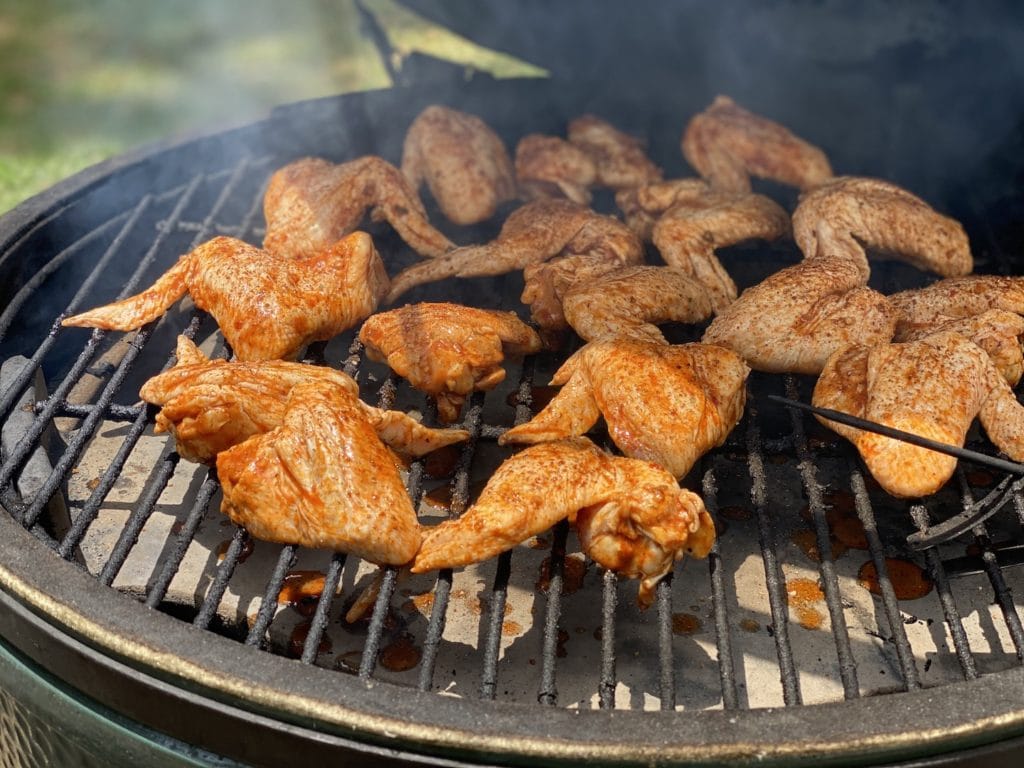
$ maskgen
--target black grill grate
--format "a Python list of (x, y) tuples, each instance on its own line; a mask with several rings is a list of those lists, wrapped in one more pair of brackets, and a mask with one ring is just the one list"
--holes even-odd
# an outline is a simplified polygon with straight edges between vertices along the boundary
[[(55, 420), (74, 421), (49, 475), (32, 496), (9, 504), (22, 526), (45, 538), (62, 558), (73, 561), (151, 422), (151, 410), (133, 404), (136, 383), (173, 363), (169, 348), (176, 331), (195, 338), (211, 326), (208, 319), (191, 310), (133, 334), (114, 365), (94, 366), (121, 341), (97, 330), (75, 351), (81, 332), (61, 329), (60, 317), (107, 299), (109, 289), (128, 296), (188, 249), (216, 234), (227, 233), (256, 241), (263, 180), (283, 159), (269, 157), (244, 159), (225, 171), (199, 175), (165, 193), (142, 196), (137, 205), (78, 236), (23, 287), (0, 318), (0, 342), (30, 359), (1, 395), (0, 420), (7, 419), (38, 371), (44, 371), (53, 393), (33, 404), (34, 420), (0, 465), (0, 489), (8, 501), (23, 467)], [(746, 610), (737, 603), (734, 556), (750, 547), (763, 564), (763, 592), (783, 704), (796, 707), (806, 701), (802, 634), (792, 620), (787, 569), (792, 557), (782, 535), (797, 511), (772, 495), (780, 476), (805, 500), (818, 556), (817, 568), (842, 698), (853, 699), (869, 693), (857, 669), (892, 656), (898, 676), (894, 690), (922, 688), (922, 673), (904, 622), (909, 609), (897, 596), (886, 558), (907, 555), (898, 532), (948, 515), (950, 496), (899, 509), (903, 523), (891, 523), (894, 503), (871, 490), (848, 447), (830, 439), (803, 415), (772, 409), (760, 396), (781, 386), (786, 396), (797, 399), (806, 383), (794, 377), (753, 377), (746, 417), (724, 447), (703, 459), (696, 480), (717, 523), (728, 525), (706, 561), (686, 563), (687, 575), (709, 569), (702, 587), (711, 600), (711, 639), (717, 658), (719, 688), (708, 705), (733, 710), (751, 707), (736, 621)], [(536, 701), (545, 706), (574, 705), (559, 690), (567, 605), (587, 600), (601, 637), (590, 688), (602, 710), (624, 705), (616, 691), (637, 635), (649, 634), (645, 647), (657, 649), (643, 664), (657, 666), (656, 707), (676, 709), (690, 681), (679, 665), (675, 608), (696, 599), (680, 593), (681, 578), (663, 580), (649, 617), (635, 624), (622, 605), (635, 586), (604, 572), (577, 594), (567, 590), (566, 559), (574, 540), (564, 522), (551, 532), (547, 587), (535, 597), (533, 621), (538, 630), (536, 672), (503, 665), (504, 618), (520, 554), (514, 550), (499, 557), (481, 602), (478, 634), (479, 698), (504, 698), (502, 680), (525, 673), (536, 677)], [(996, 646), (979, 666), (958, 602), (956, 583), (947, 573), (939, 550), (926, 551), (920, 558), (935, 584), (935, 594), (964, 680), (1010, 667), (1024, 659), (1024, 633), (1010, 584), (1017, 574), (999, 567), (997, 543), (984, 525), (972, 534), (983, 572), (1013, 646), (1000, 655)], [(850, 493), (878, 577), (877, 634), (883, 641), (878, 651), (853, 640), (846, 616), (850, 607), (832, 551), (833, 534), (825, 492), (829, 488)], [(226, 627), (217, 610), (251, 547), (267, 547), (235, 529), (190, 620), (194, 626), (238, 635), (241, 642), (280, 654), (282, 645), (271, 640), (281, 589), (300, 552), (283, 546), (266, 578), (259, 609), (243, 629)], [(472, 500), (481, 449), (504, 431), (506, 421), (521, 423), (531, 417), (534, 386), (552, 361), (541, 356), (509, 369), (517, 377), (510, 406), (502, 405), (499, 394), (475, 395), (465, 407), (463, 426), (472, 433), (451, 475), (449, 515), (459, 516)], [(200, 527), (215, 515), (218, 484), (211, 470), (199, 473), (188, 506), (140, 600), (150, 608), (167, 608), (168, 591)], [(125, 426), (119, 449), (64, 533), (52, 538), (45, 511), (104, 425), (115, 421)], [(96, 577), (103, 586), (114, 584), (180, 464), (169, 441)], [(442, 570), (433, 587), (433, 603), (417, 641), (420, 657), (411, 685), (423, 691), (443, 689), (451, 678), (439, 665), (453, 594), (453, 573)], [(324, 569), (324, 583), (298, 656), (304, 664), (326, 664), (322, 644), (341, 607), (336, 595), (352, 559), (335, 554)], [(400, 584), (398, 571), (384, 568), (355, 673), (364, 680), (377, 679), (379, 658)], [(34, 302), (50, 304), (57, 277), (98, 251), (87, 275), (44, 324), (48, 330), (34, 343), (19, 317)], [(350, 334), (342, 364), (383, 407), (395, 405), (405, 386), (390, 375), (377, 385)], [(1024, 499), (1015, 498), (1016, 518), (1006, 511), (996, 520), (1001, 536), (1020, 542), (1024, 518)], [(754, 525), (725, 521), (721, 510), (747, 495)], [(417, 505), (427, 492), (423, 460), (409, 466), (409, 493)], [(87, 374), (102, 382), (85, 402), (72, 395)], [(960, 502), (968, 505), (975, 496), (967, 472), (958, 472)], [(494, 282), (507, 307), (517, 307), (508, 277)], [(327, 363), (331, 345), (312, 349), (310, 364)], [(436, 412), (423, 402), (426, 422), (436, 424)], [(1005, 256), (997, 249), (1000, 271), (1011, 271)], [(821, 456), (841, 470), (825, 470)], [(762, 258), (751, 252), (736, 258)]]

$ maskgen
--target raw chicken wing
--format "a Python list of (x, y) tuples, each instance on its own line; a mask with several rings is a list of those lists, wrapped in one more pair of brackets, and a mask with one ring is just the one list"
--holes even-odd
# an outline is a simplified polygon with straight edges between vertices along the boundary
[(438, 257), (456, 246), (429, 223), (423, 204), (399, 169), (379, 157), (370, 155), (337, 165), (321, 158), (302, 158), (276, 171), (270, 179), (264, 198), (264, 213), (266, 221), (265, 248), (284, 257), (299, 258), (320, 252), (361, 225), (369, 208), (372, 221), (386, 220), (415, 252), (426, 257)]
[(998, 309), (1024, 315), (1024, 277), (1011, 277), (988, 275), (971, 275), (942, 279), (924, 288), (909, 290), (890, 295), (889, 300), (901, 312), (897, 332), (897, 341), (914, 331), (933, 328), (936, 324), (950, 320), (978, 315), (990, 309)]
[(656, 324), (668, 322), (697, 323), (712, 316), (711, 297), (703, 286), (677, 268), (640, 265), (617, 268), (593, 279), (574, 284), (562, 300), (566, 320), (581, 338), (590, 341), (611, 335), (667, 343)]
[(698, 178), (685, 178), (671, 180), (653, 182), (647, 185), (619, 190), (615, 195), (616, 204), (623, 213), (626, 224), (645, 241), (651, 241), (656, 221), (677, 202), (697, 202), (711, 190), (706, 180)]
[(867, 279), (869, 272), (866, 247), (893, 258), (905, 261), (921, 269), (949, 277), (968, 274), (974, 266), (967, 237), (959, 222), (938, 213), (916, 196), (891, 183), (871, 178), (853, 177), (839, 177), (802, 196), (792, 220), (794, 238), (805, 258), (842, 256), (858, 264)]
[(591, 200), (590, 187), (595, 185), (597, 178), (597, 168), (593, 160), (581, 149), (559, 137), (536, 134), (529, 134), (521, 139), (516, 147), (515, 160), (515, 170), (520, 192), (525, 199), (550, 198), (563, 197), (582, 205), (588, 205)]
[(463, 566), (482, 561), (508, 550), (566, 518), (576, 521), (585, 551), (599, 564), (629, 577), (642, 579), (637, 601), (645, 608), (652, 602), (655, 586), (685, 553), (705, 558), (715, 539), (714, 525), (699, 496), (679, 487), (672, 474), (647, 462), (608, 455), (588, 440), (580, 437), (531, 447), (507, 459), (492, 476), (476, 502), (460, 518), (442, 523), (428, 532), (412, 566), (413, 573)]
[(394, 372), (409, 381), (413, 387), (436, 397), (440, 419), (447, 423), (456, 420), (465, 398), (472, 392), (491, 390), (505, 379), (505, 370), (500, 366), (506, 355), (534, 354), (541, 348), (541, 341), (536, 332), (520, 320), (514, 313), (481, 309), (446, 303), (421, 303), (374, 315), (363, 324), (358, 338), (366, 345), (367, 355), (374, 360), (387, 363)]
[(601, 215), (570, 201), (549, 199), (528, 203), (509, 215), (496, 239), (490, 243), (459, 248), (442, 257), (411, 266), (394, 277), (388, 299), (391, 303), (412, 287), (450, 277), (475, 277), (499, 275), (544, 262), (562, 254), (595, 254), (623, 264), (637, 263), (642, 260), (643, 248), (635, 234), (614, 217)]
[(474, 115), (438, 105), (432, 105), (423, 110), (409, 127), (404, 144), (401, 169), (414, 190), (426, 182), (440, 209), (451, 222), (462, 225), (478, 223), (493, 216), (499, 204), (516, 196), (516, 187), (513, 166), (503, 141), (486, 123)]
[(988, 353), (989, 357), (1010, 385), (1015, 387), (1024, 372), (1024, 353), (1021, 346), (1021, 339), (1024, 334), (1024, 318), (1015, 313), (997, 309), (992, 309), (977, 315), (937, 322), (933, 325), (901, 334), (898, 327), (895, 341), (917, 341), (937, 332), (948, 331), (958, 333), (976, 344)]
[(777, 181), (806, 190), (822, 184), (833, 175), (826, 155), (818, 148), (808, 143), (777, 123), (742, 108), (726, 96), (719, 95), (705, 111), (692, 118), (683, 135), (681, 144), (683, 155), (693, 168), (716, 189), (739, 192), (750, 192), (750, 175)]
[(506, 431), (499, 439), (499, 444), (544, 442), (586, 433), (603, 415), (611, 438), (626, 456), (656, 462), (677, 477), (685, 476), (699, 457), (712, 448), (721, 445), (741, 417), (745, 402), (745, 382), (750, 370), (738, 356), (725, 348), (701, 344), (668, 345), (619, 337), (590, 342), (570, 358), (553, 377), (552, 384), (564, 386), (548, 405), (530, 421)]
[(652, 238), (666, 263), (682, 270), (689, 276), (704, 285), (710, 294), (714, 310), (718, 312), (734, 300), (737, 292), (735, 284), (715, 254), (716, 249), (737, 244), (752, 239), (774, 240), (790, 233), (790, 218), (783, 208), (766, 196), (749, 193), (734, 193), (709, 190), (696, 197), (682, 196), (658, 220), (653, 229)]
[[(956, 332), (940, 332), (915, 342), (852, 346), (835, 353), (828, 361), (815, 388), (812, 403), (947, 444), (962, 446), (973, 419), (977, 416), (994, 444), (1016, 461), (1024, 458), (1024, 408), (1018, 403), (1011, 388), (982, 349)], [(893, 496), (918, 497), (934, 493), (947, 482), (955, 470), (956, 458), (884, 436), (820, 419), (825, 425), (852, 441), (875, 479)]]
[(369, 235), (357, 231), (318, 253), (302, 258), (284, 257), (230, 237), (216, 237), (184, 256), (150, 288), (137, 295), (66, 319), (61, 324), (126, 331), (136, 329), (158, 318), (187, 293), (199, 309), (209, 312), (217, 321), (224, 336), (239, 360), (293, 359), (310, 342), (332, 338), (372, 313), (390, 285), (384, 267)]
[(706, 343), (720, 345), (736, 351), (754, 370), (811, 374), (819, 373), (830, 355), (837, 350), (856, 343), (872, 344), (888, 342), (892, 337), (899, 314), (883, 295), (867, 287), (861, 271), (855, 263), (842, 257), (823, 257), (787, 267), (744, 291), (738, 299), (719, 313), (701, 339)]
[(639, 186), (658, 180), (662, 177), (662, 170), (648, 158), (641, 141), (617, 129), (608, 122), (593, 115), (584, 115), (570, 122), (568, 129), (568, 140), (589, 156), (596, 165), (598, 185), (615, 189)]
[[(155, 418), (155, 433), (171, 432), (176, 440), (176, 450), (184, 459), (210, 464), (219, 453), (255, 435), (267, 432), (283, 424), (286, 399), (294, 387), (311, 382), (340, 387), (358, 397), (358, 384), (345, 373), (327, 367), (281, 361), (241, 362), (209, 359), (186, 337), (180, 336), (177, 345), (177, 365), (149, 379), (139, 392), (142, 399), (161, 408)], [(441, 447), (468, 439), (469, 433), (463, 430), (439, 430), (426, 427), (404, 413), (379, 409), (360, 403), (364, 416), (386, 444), (406, 454), (419, 456)]]
[(610, 272), (623, 268), (622, 262), (616, 257), (597, 254), (583, 254), (558, 257), (542, 263), (529, 265), (523, 271), (524, 289), (519, 300), (531, 307), (531, 318), (540, 328), (546, 346), (557, 348), (561, 341), (559, 332), (568, 327), (563, 309), (563, 298), (576, 284), (585, 284)]
[(223, 489), (222, 512), (257, 539), (350, 553), (377, 564), (400, 565), (410, 562), (419, 548), (422, 532), (391, 453), (379, 439), (357, 398), (346, 388), (318, 382), (307, 382), (293, 387), (285, 406), (281, 425), (266, 433), (257, 435), (217, 455), (217, 473)]

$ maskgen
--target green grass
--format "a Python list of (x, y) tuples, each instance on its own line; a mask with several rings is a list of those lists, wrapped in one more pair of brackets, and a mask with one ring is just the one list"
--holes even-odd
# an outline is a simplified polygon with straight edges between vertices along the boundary
[[(273, 0), (169, 0), (165, 2), (98, 0), (87, 3), (61, 0), (9, 1), (0, 10), (0, 212), (87, 166), (146, 142), (256, 120), (277, 104), (343, 92), (389, 86), (389, 78), (372, 43), (361, 34), (354, 0), (311, 0), (283, 3)], [(424, 20), (390, 0), (367, 0), (399, 53), (417, 50), (504, 76), (539, 76), (543, 70), (474, 44)]]

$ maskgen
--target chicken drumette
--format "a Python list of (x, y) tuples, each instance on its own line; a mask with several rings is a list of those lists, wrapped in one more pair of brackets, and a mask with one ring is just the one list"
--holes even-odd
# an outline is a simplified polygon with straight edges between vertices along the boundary
[(801, 197), (792, 219), (794, 238), (806, 259), (841, 256), (857, 263), (867, 279), (869, 272), (866, 248), (946, 277), (966, 275), (973, 269), (973, 262), (967, 237), (959, 222), (938, 213), (914, 195), (891, 183), (871, 178), (838, 177)]
[(621, 264), (639, 263), (643, 258), (642, 244), (633, 232), (615, 218), (598, 214), (584, 207), (566, 200), (538, 200), (522, 206), (509, 216), (496, 239), (490, 243), (459, 248), (442, 257), (411, 266), (394, 277), (388, 299), (392, 302), (408, 290), (418, 285), (452, 277), (462, 278), (499, 275), (547, 261), (557, 256), (588, 254)]
[(223, 489), (222, 511), (257, 539), (350, 553), (378, 564), (401, 565), (410, 562), (420, 547), (422, 531), (395, 462), (367, 418), (362, 404), (349, 389), (318, 380), (295, 385), (285, 403), (281, 425), (217, 454), (217, 473)]
[(662, 170), (648, 158), (641, 141), (619, 130), (606, 121), (593, 115), (584, 115), (571, 121), (568, 127), (568, 140), (591, 158), (596, 166), (597, 176), (597, 185), (618, 189), (639, 186), (661, 179)]
[(509, 430), (499, 438), (499, 444), (544, 442), (586, 433), (603, 415), (611, 438), (626, 456), (653, 461), (668, 469), (675, 477), (684, 477), (702, 454), (723, 442), (743, 414), (748, 366), (731, 350), (703, 344), (670, 345), (624, 338), (611, 338), (589, 343), (568, 359), (551, 380), (554, 385), (565, 385), (546, 407), (530, 421)]
[(437, 402), (439, 418), (447, 424), (457, 419), (464, 400), (471, 392), (491, 390), (505, 379), (505, 371), (501, 364), (505, 356), (537, 353), (542, 343), (536, 332), (520, 320), (514, 313), (481, 309), (446, 303), (421, 303), (374, 315), (365, 322), (358, 335), (371, 359), (387, 363), (396, 374), (408, 380), (413, 387), (434, 396)]
[[(327, 367), (280, 361), (241, 362), (208, 359), (188, 338), (181, 336), (176, 347), (177, 365), (149, 379), (139, 392), (142, 399), (161, 408), (155, 418), (155, 433), (171, 432), (176, 440), (176, 450), (185, 459), (202, 463), (211, 463), (219, 453), (255, 435), (267, 432), (283, 424), (286, 399), (295, 387), (310, 382), (344, 388), (358, 397), (358, 384), (345, 373)], [(365, 418), (385, 443), (406, 455), (419, 456), (441, 447), (468, 439), (469, 433), (463, 430), (439, 430), (426, 427), (402, 412), (381, 409), (360, 403)]]
[(801, 139), (781, 125), (744, 109), (727, 97), (719, 95), (705, 111), (692, 118), (683, 135), (681, 144), (683, 155), (693, 168), (716, 189), (739, 192), (749, 192), (751, 175), (806, 189), (820, 185), (833, 176), (827, 157), (821, 150)]
[(505, 145), (497, 134), (483, 121), (474, 115), (438, 105), (432, 105), (423, 110), (409, 127), (404, 143), (401, 170), (415, 190), (426, 183), (443, 214), (453, 223), (467, 225), (484, 221), (494, 215), (499, 204), (516, 196), (515, 173)]
[(323, 251), (303, 258), (284, 257), (230, 237), (216, 237), (182, 257), (152, 287), (135, 296), (67, 318), (61, 324), (126, 331), (137, 329), (163, 315), (176, 302), (188, 293), (197, 307), (212, 314), (239, 361), (293, 359), (309, 342), (329, 339), (371, 314), (390, 285), (384, 267), (369, 235), (356, 231)]
[(591, 200), (590, 188), (597, 183), (597, 168), (593, 160), (582, 149), (559, 137), (536, 134), (529, 134), (521, 139), (516, 147), (515, 160), (515, 170), (520, 192), (525, 199), (549, 198), (563, 197), (582, 205), (588, 205)]
[[(938, 332), (915, 342), (851, 346), (839, 351), (828, 360), (814, 390), (812, 403), (951, 445), (962, 446), (970, 424), (977, 415), (994, 445), (1017, 461), (1024, 459), (1024, 408), (984, 350), (957, 332)], [(935, 492), (947, 482), (955, 470), (956, 458), (892, 438), (821, 419), (822, 423), (852, 441), (875, 479), (888, 492), (899, 497), (921, 497)]]
[(335, 164), (320, 158), (302, 158), (276, 171), (270, 179), (264, 198), (264, 213), (266, 221), (265, 249), (285, 257), (300, 258), (321, 252), (360, 226), (369, 208), (373, 221), (386, 220), (415, 252), (425, 257), (437, 257), (454, 248), (454, 244), (430, 224), (421, 201), (399, 169), (377, 156), (366, 156), (341, 164)]
[(715, 539), (714, 525), (699, 496), (679, 486), (672, 474), (648, 462), (608, 455), (584, 437), (534, 446), (507, 459), (492, 476), (476, 502), (460, 517), (429, 530), (412, 566), (413, 573), (463, 566), (482, 561), (508, 550), (566, 518), (576, 523), (585, 552), (601, 565), (628, 577), (641, 579), (638, 601), (643, 608), (651, 604), (656, 584), (685, 553), (705, 558)]
[(580, 337), (588, 341), (610, 336), (621, 336), (667, 344), (657, 325), (666, 322), (696, 323), (712, 316), (712, 303), (707, 289), (680, 270), (672, 267), (638, 265), (618, 268), (595, 277), (574, 283), (562, 298), (563, 312), (568, 323)]
[(721, 311), (709, 326), (703, 337), (705, 343), (721, 345), (735, 351), (754, 369), (768, 372), (819, 373), (830, 354), (854, 343), (885, 343), (891, 339), (896, 325), (898, 312), (883, 295), (867, 287), (865, 279), (857, 264), (843, 257), (822, 257), (785, 268), (744, 291), (737, 300)]

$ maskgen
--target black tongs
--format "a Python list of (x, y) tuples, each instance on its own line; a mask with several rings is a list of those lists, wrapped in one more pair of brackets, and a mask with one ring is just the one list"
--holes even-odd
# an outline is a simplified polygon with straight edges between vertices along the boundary
[(769, 399), (799, 410), (807, 411), (832, 421), (879, 434), (962, 459), (1010, 473), (984, 497), (967, 506), (960, 513), (908, 536), (907, 543), (912, 549), (922, 550), (950, 540), (968, 531), (1001, 510), (1014, 495), (1024, 487), (1024, 465), (960, 447), (939, 442), (834, 410), (811, 405), (775, 395), (768, 395)]

